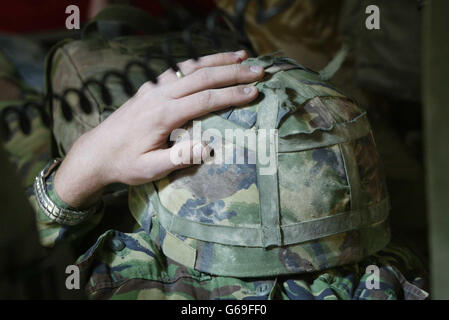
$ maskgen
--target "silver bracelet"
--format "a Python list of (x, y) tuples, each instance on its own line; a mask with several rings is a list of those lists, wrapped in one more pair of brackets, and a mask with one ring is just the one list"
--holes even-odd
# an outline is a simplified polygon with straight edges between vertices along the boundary
[(76, 225), (87, 219), (88, 217), (102, 209), (103, 204), (101, 200), (93, 206), (85, 210), (76, 210), (65, 208), (61, 208), (54, 203), (47, 194), (45, 186), (46, 184), (46, 180), (55, 169), (59, 166), (62, 161), (61, 159), (55, 159), (48, 163), (35, 179), (34, 186), (34, 193), (37, 199), (37, 202), (39, 206), (43, 211), (51, 220), (63, 225), (67, 225), (71, 226)]

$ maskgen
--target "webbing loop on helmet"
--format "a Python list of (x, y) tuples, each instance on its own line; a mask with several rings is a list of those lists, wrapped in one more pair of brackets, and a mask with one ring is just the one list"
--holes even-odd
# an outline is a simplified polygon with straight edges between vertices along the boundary
[[(264, 231), (261, 225), (256, 227), (242, 227), (227, 225), (217, 225), (199, 222), (178, 216), (172, 213), (161, 204), (159, 197), (153, 183), (149, 183), (144, 186), (153, 210), (155, 211), (162, 226), (169, 232), (183, 236), (193, 238), (198, 240), (229, 245), (252, 247), (264, 247), (268, 243), (264, 241)], [(367, 207), (361, 208), (357, 210), (350, 210), (333, 215), (296, 223), (280, 226), (280, 231), (282, 235), (282, 241), (281, 245), (288, 245), (300, 243), (318, 239), (352, 230), (359, 229), (383, 222), (388, 217), (389, 207), (389, 198), (384, 199)], [(269, 239), (265, 235), (265, 239)]]
[[(282, 238), (280, 226), (279, 201), (279, 193), (277, 167), (277, 154), (278, 138), (277, 131), (273, 130), (276, 126), (280, 103), (278, 96), (274, 94), (265, 96), (264, 102), (259, 104), (257, 120), (258, 133), (257, 138), (257, 160), (256, 164), (257, 174), (257, 184), (259, 195), (259, 215), (261, 224), (262, 236), (261, 240), (263, 247), (276, 246), (282, 245)], [(265, 170), (273, 172), (263, 172), (266, 167), (261, 161), (262, 152), (275, 152), (275, 164), (267, 164), (273, 166), (275, 170)], [(264, 150), (260, 150), (262, 144), (265, 146)]]

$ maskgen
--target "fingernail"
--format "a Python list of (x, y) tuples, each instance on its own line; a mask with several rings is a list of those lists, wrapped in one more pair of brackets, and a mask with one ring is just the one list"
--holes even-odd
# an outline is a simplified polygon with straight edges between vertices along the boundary
[(251, 71), (255, 73), (261, 73), (263, 69), (262, 67), (258, 66), (252, 66), (250, 67), (250, 71)]
[(243, 90), (245, 94), (250, 94), (255, 90), (254, 86), (247, 86), (246, 88), (245, 86)]
[(245, 58), (246, 54), (246, 51), (244, 50), (238, 50), (240, 51), (236, 51), (234, 54), (238, 56), (238, 57), (242, 59)]

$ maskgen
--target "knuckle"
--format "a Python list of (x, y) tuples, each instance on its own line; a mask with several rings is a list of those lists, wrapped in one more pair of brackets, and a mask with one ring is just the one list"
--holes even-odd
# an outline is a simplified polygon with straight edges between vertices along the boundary
[(137, 92), (137, 94), (141, 95), (149, 92), (154, 86), (150, 81), (148, 81), (146, 82), (140, 86)]
[(198, 97), (198, 105), (202, 107), (206, 107), (212, 105), (214, 102), (212, 90), (204, 90)]
[(242, 98), (243, 94), (243, 88), (241, 86), (237, 86), (237, 87), (232, 88), (230, 95), (232, 96), (233, 100), (237, 100)]
[(241, 74), (242, 68), (242, 66), (237, 64), (233, 64), (232, 66), (231, 64), (232, 75), (234, 82), (237, 82), (239, 79)]
[(195, 76), (193, 81), (206, 87), (211, 85), (211, 80), (210, 78), (211, 74), (209, 70), (209, 68), (201, 68), (197, 70), (194, 73)]
[(227, 52), (223, 52), (220, 57), (222, 61), (222, 62), (226, 63), (230, 63), (238, 61), (238, 57), (234, 54), (234, 52), (229, 51)]

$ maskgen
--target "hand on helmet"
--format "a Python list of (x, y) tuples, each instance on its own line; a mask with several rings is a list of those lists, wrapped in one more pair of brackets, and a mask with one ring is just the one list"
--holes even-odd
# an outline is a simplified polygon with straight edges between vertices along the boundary
[[(202, 57), (197, 61), (189, 60), (177, 65), (186, 76), (179, 79), (172, 70), (168, 70), (160, 75), (157, 84), (149, 82), (142, 85), (137, 93), (99, 125), (79, 138), (74, 144), (56, 173), (55, 182), (56, 191), (62, 200), (75, 207), (82, 207), (91, 204), (101, 193), (101, 189), (108, 184), (118, 182), (135, 185), (159, 179), (165, 176), (174, 170), (187, 166), (186, 164), (175, 164), (170, 159), (170, 154), (173, 150), (167, 147), (167, 140), (173, 130), (180, 127), (188, 121), (208, 113), (229, 107), (247, 104), (256, 98), (258, 94), (257, 88), (247, 84), (263, 78), (263, 69), (259, 67), (248, 67), (239, 63), (248, 57), (245, 51), (234, 52), (223, 53)], [(172, 147), (192, 155), (195, 151), (206, 152), (205, 148), (199, 148), (201, 142), (186, 141)]]

